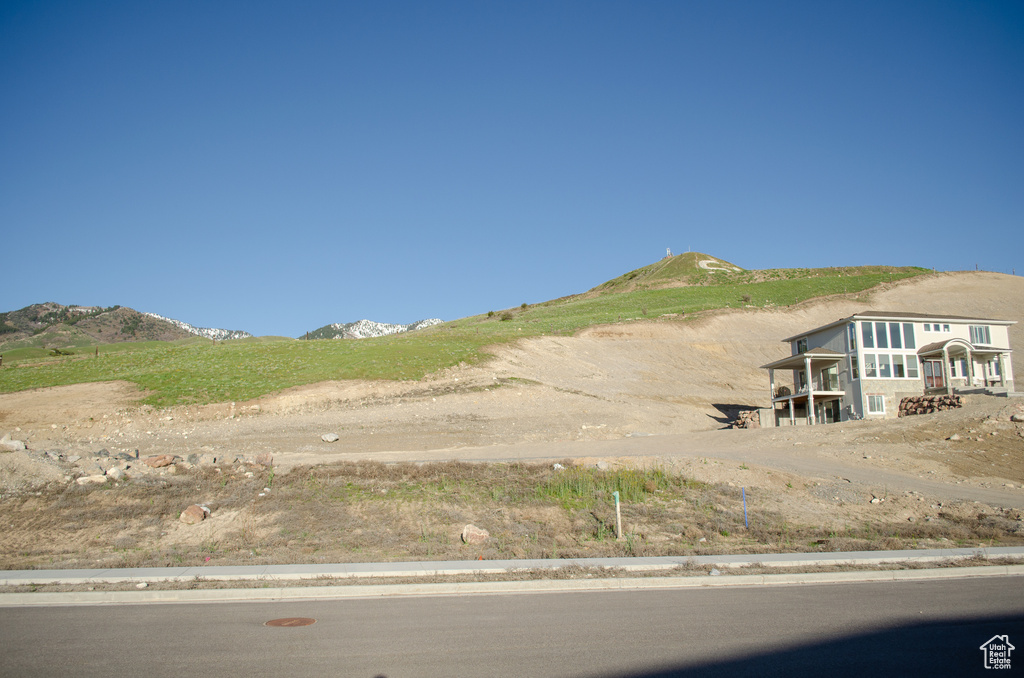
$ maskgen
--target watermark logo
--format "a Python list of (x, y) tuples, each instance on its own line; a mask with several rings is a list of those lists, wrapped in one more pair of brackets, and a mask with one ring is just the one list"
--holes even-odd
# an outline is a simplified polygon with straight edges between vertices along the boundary
[(1011, 669), (1011, 654), (1015, 647), (1009, 643), (1008, 635), (995, 635), (979, 647), (984, 654), (984, 669)]

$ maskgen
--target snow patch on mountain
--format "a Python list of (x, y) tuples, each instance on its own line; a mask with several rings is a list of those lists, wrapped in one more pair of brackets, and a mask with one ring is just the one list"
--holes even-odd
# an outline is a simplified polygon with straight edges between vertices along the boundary
[(364, 319), (351, 323), (334, 323), (323, 328), (323, 334), (336, 338), (344, 338), (353, 339), (378, 337), (416, 330), (443, 323), (441, 319), (433, 318), (418, 321), (408, 325), (381, 323)]
[(177, 320), (161, 316), (154, 313), (142, 313), (144, 315), (170, 323), (182, 329), (195, 335), (218, 341), (222, 340), (247, 338), (254, 336), (246, 331), (231, 330), (212, 328), (202, 328)]

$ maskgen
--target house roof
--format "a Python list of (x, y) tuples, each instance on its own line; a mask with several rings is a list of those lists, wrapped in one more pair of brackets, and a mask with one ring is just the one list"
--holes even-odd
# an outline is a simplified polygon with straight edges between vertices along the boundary
[(856, 320), (892, 320), (954, 322), (972, 322), (991, 325), (1014, 325), (1018, 321), (964, 316), (931, 314), (897, 311), (883, 311), (867, 310), (840, 319), (831, 323), (785, 338), (782, 342), (790, 342), (794, 340), (820, 331)]
[(761, 369), (798, 369), (804, 367), (806, 357), (815, 360), (823, 360), (831, 362), (837, 362), (845, 358), (845, 354), (828, 349), (822, 348), (814, 348), (799, 354), (789, 356), (765, 365), (761, 366)]

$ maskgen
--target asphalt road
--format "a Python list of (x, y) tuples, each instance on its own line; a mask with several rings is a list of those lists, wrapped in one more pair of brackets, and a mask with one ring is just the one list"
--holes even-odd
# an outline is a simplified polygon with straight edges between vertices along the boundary
[[(181, 604), (0, 609), (0, 676), (345, 676), (366, 677), (537, 676), (568, 677), (768, 676), (987, 675), (980, 646), (997, 634), (1021, 648), (1006, 676), (1024, 673), (1024, 587), (1020, 578), (999, 578), (744, 588), (461, 596), (228, 604)], [(265, 626), (266, 621), (288, 617), (316, 618), (311, 626), (278, 628)]]

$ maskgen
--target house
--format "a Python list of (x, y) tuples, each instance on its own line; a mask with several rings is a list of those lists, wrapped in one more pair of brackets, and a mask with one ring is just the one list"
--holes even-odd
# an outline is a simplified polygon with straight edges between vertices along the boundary
[[(830, 423), (854, 419), (896, 416), (899, 403), (903, 397), (961, 392), (978, 389), (991, 393), (1006, 394), (1014, 390), (1009, 329), (1016, 321), (884, 311), (865, 311), (785, 339), (791, 346), (791, 356), (761, 366), (768, 371), (776, 425), (804, 423)], [(778, 370), (792, 371), (792, 386), (775, 384)], [(769, 425), (762, 413), (762, 423)]]

